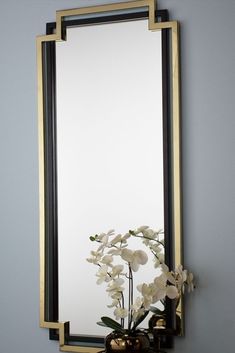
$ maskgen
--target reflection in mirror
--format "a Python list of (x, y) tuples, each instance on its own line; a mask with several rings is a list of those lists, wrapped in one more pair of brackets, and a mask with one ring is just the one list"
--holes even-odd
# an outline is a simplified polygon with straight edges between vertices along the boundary
[[(127, 22), (68, 28), (66, 42), (56, 42), (57, 122), (58, 231), (59, 257), (59, 321), (70, 321), (70, 333), (104, 335), (108, 332), (96, 324), (102, 315), (110, 316), (113, 310), (107, 308), (108, 296), (104, 295), (104, 287), (96, 285), (94, 268), (86, 261), (92, 247), (88, 236), (114, 228), (118, 232), (122, 233), (146, 224), (155, 229), (164, 229), (163, 170), (162, 77), (162, 44), (161, 31), (149, 32), (147, 19)], [(152, 257), (150, 252), (149, 266), (143, 266), (143, 270), (137, 273), (136, 283), (149, 282), (157, 275), (151, 263)], [(144, 246), (140, 241), (136, 240), (136, 244), (132, 245), (135, 250)]]

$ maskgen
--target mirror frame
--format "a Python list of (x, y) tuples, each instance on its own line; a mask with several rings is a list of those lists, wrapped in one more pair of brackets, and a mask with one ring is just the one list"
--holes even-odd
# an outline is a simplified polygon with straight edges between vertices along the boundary
[[(75, 24), (90, 24), (100, 22), (113, 22), (138, 18), (148, 18), (149, 30), (162, 30), (163, 42), (163, 69), (163, 108), (164, 160), (164, 198), (165, 232), (167, 248), (166, 253), (166, 261), (171, 269), (182, 262), (182, 231), (181, 208), (181, 182), (180, 147), (180, 98), (179, 75), (179, 26), (177, 21), (168, 21), (168, 14), (167, 10), (157, 11), (155, 0), (142, 0), (136, 1), (119, 3), (68, 10), (58, 11), (56, 15), (56, 23), (48, 23), (46, 35), (37, 37), (38, 83), (39, 150), (39, 158), (40, 236), (40, 327), (50, 329), (50, 339), (59, 339), (60, 351), (98, 353), (101, 347), (91, 347), (96, 342), (102, 343), (104, 339), (98, 340), (92, 337), (86, 337), (89, 346), (79, 346), (69, 343), (77, 341), (76, 336), (70, 335), (69, 322), (58, 322), (58, 250), (57, 227), (57, 191), (56, 158), (56, 110), (55, 43), (62, 40), (66, 40), (66, 27)], [(176, 322), (175, 307), (169, 299), (166, 304), (167, 318), (167, 327), (176, 330)], [(184, 325), (183, 304), (181, 299), (180, 308), (181, 326), (177, 334), (182, 335)], [(172, 347), (172, 338), (162, 337), (162, 347)], [(102, 14), (102, 16), (74, 20), (74, 16), (89, 15), (92, 14)], [(115, 11), (124, 11), (123, 15), (115, 14)], [(138, 10), (133, 12), (125, 12), (129, 10)], [(171, 35), (169, 40), (169, 30)]]

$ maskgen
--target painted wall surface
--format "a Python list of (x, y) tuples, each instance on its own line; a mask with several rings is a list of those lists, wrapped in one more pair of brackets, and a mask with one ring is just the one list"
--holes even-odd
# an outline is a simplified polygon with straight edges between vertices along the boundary
[[(234, 259), (235, 245), (235, 194), (234, 190), (235, 170), (234, 164), (235, 134), (235, 100), (234, 96), (235, 78), (235, 43), (234, 36), (235, 0), (159, 0), (159, 8), (169, 8), (172, 19), (178, 19), (181, 23), (182, 102), (183, 188), (183, 200), (185, 264), (197, 274), (198, 280), (197, 289), (186, 301), (186, 338), (176, 338), (174, 353), (203, 353), (229, 353), (234, 351), (235, 319), (235, 263)], [(38, 242), (38, 165), (36, 55), (35, 36), (45, 32), (45, 23), (54, 21), (56, 9), (91, 5), (105, 3), (101, 0), (1, 0), (0, 5), (1, 20), (0, 25), (1, 40), (0, 69), (0, 239), (0, 353), (58, 353), (58, 342), (48, 341), (48, 331), (39, 328), (39, 265)]]

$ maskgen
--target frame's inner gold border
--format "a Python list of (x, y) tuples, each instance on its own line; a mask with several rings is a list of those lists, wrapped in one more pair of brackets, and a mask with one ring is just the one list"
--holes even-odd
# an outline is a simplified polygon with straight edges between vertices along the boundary
[[(182, 233), (181, 208), (181, 187), (180, 148), (180, 100), (179, 77), (179, 55), (178, 42), (179, 30), (177, 21), (161, 22), (155, 22), (155, 15), (156, 5), (155, 0), (141, 0), (137, 1), (119, 3), (90, 7), (59, 11), (56, 14), (56, 30), (55, 34), (39, 36), (37, 38), (38, 83), (38, 102), (39, 136), (39, 171), (40, 175), (39, 182), (39, 202), (40, 216), (39, 220), (40, 226), (40, 327), (59, 330), (59, 343), (61, 351), (98, 353), (100, 348), (91, 347), (73, 346), (66, 344), (65, 333), (68, 331), (69, 323), (55, 322), (49, 322), (45, 321), (45, 225), (45, 208), (44, 157), (44, 135), (43, 102), (43, 74), (42, 51), (42, 43), (49, 41), (62, 41), (62, 22), (64, 18), (68, 19), (69, 17), (83, 15), (147, 7), (149, 11), (148, 23), (150, 31), (165, 29), (170, 29), (172, 34), (171, 44), (172, 66), (171, 70), (172, 80), (172, 138), (173, 142), (172, 155), (173, 173), (172, 177), (173, 183), (173, 205), (172, 209), (173, 217), (174, 255), (175, 265), (182, 264), (182, 243), (181, 239)], [(181, 335), (183, 332), (183, 307), (181, 302), (179, 308), (181, 315)]]

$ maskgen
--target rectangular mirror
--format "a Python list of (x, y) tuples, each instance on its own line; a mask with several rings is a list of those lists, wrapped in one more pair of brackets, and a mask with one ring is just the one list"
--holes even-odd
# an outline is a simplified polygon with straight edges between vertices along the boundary
[[(162, 229), (164, 233), (165, 251), (165, 260), (170, 268), (182, 262), (181, 245), (179, 111), (178, 54), (178, 27), (176, 22), (168, 22), (168, 11), (156, 11), (153, 1), (135, 1), (130, 2), (57, 12), (57, 21), (47, 25), (47, 35), (38, 37), (39, 123), (40, 161), (40, 220), (41, 268), (41, 327), (49, 327), (51, 339), (59, 339), (62, 350), (82, 352), (89, 347), (89, 352), (99, 352), (108, 330), (95, 324), (103, 315), (111, 316), (104, 288), (96, 284), (95, 271), (92, 265), (86, 261), (93, 247), (88, 237), (113, 229), (122, 234), (146, 224), (154, 229)], [(176, 328), (176, 317), (174, 307), (170, 301), (165, 304), (167, 328)], [(154, 269), (151, 264), (137, 274), (136, 282), (150, 282), (155, 276)], [(162, 345), (170, 346), (172, 341), (163, 336)], [(134, 248), (144, 246), (137, 239)], [(181, 309), (181, 332), (183, 318)]]

